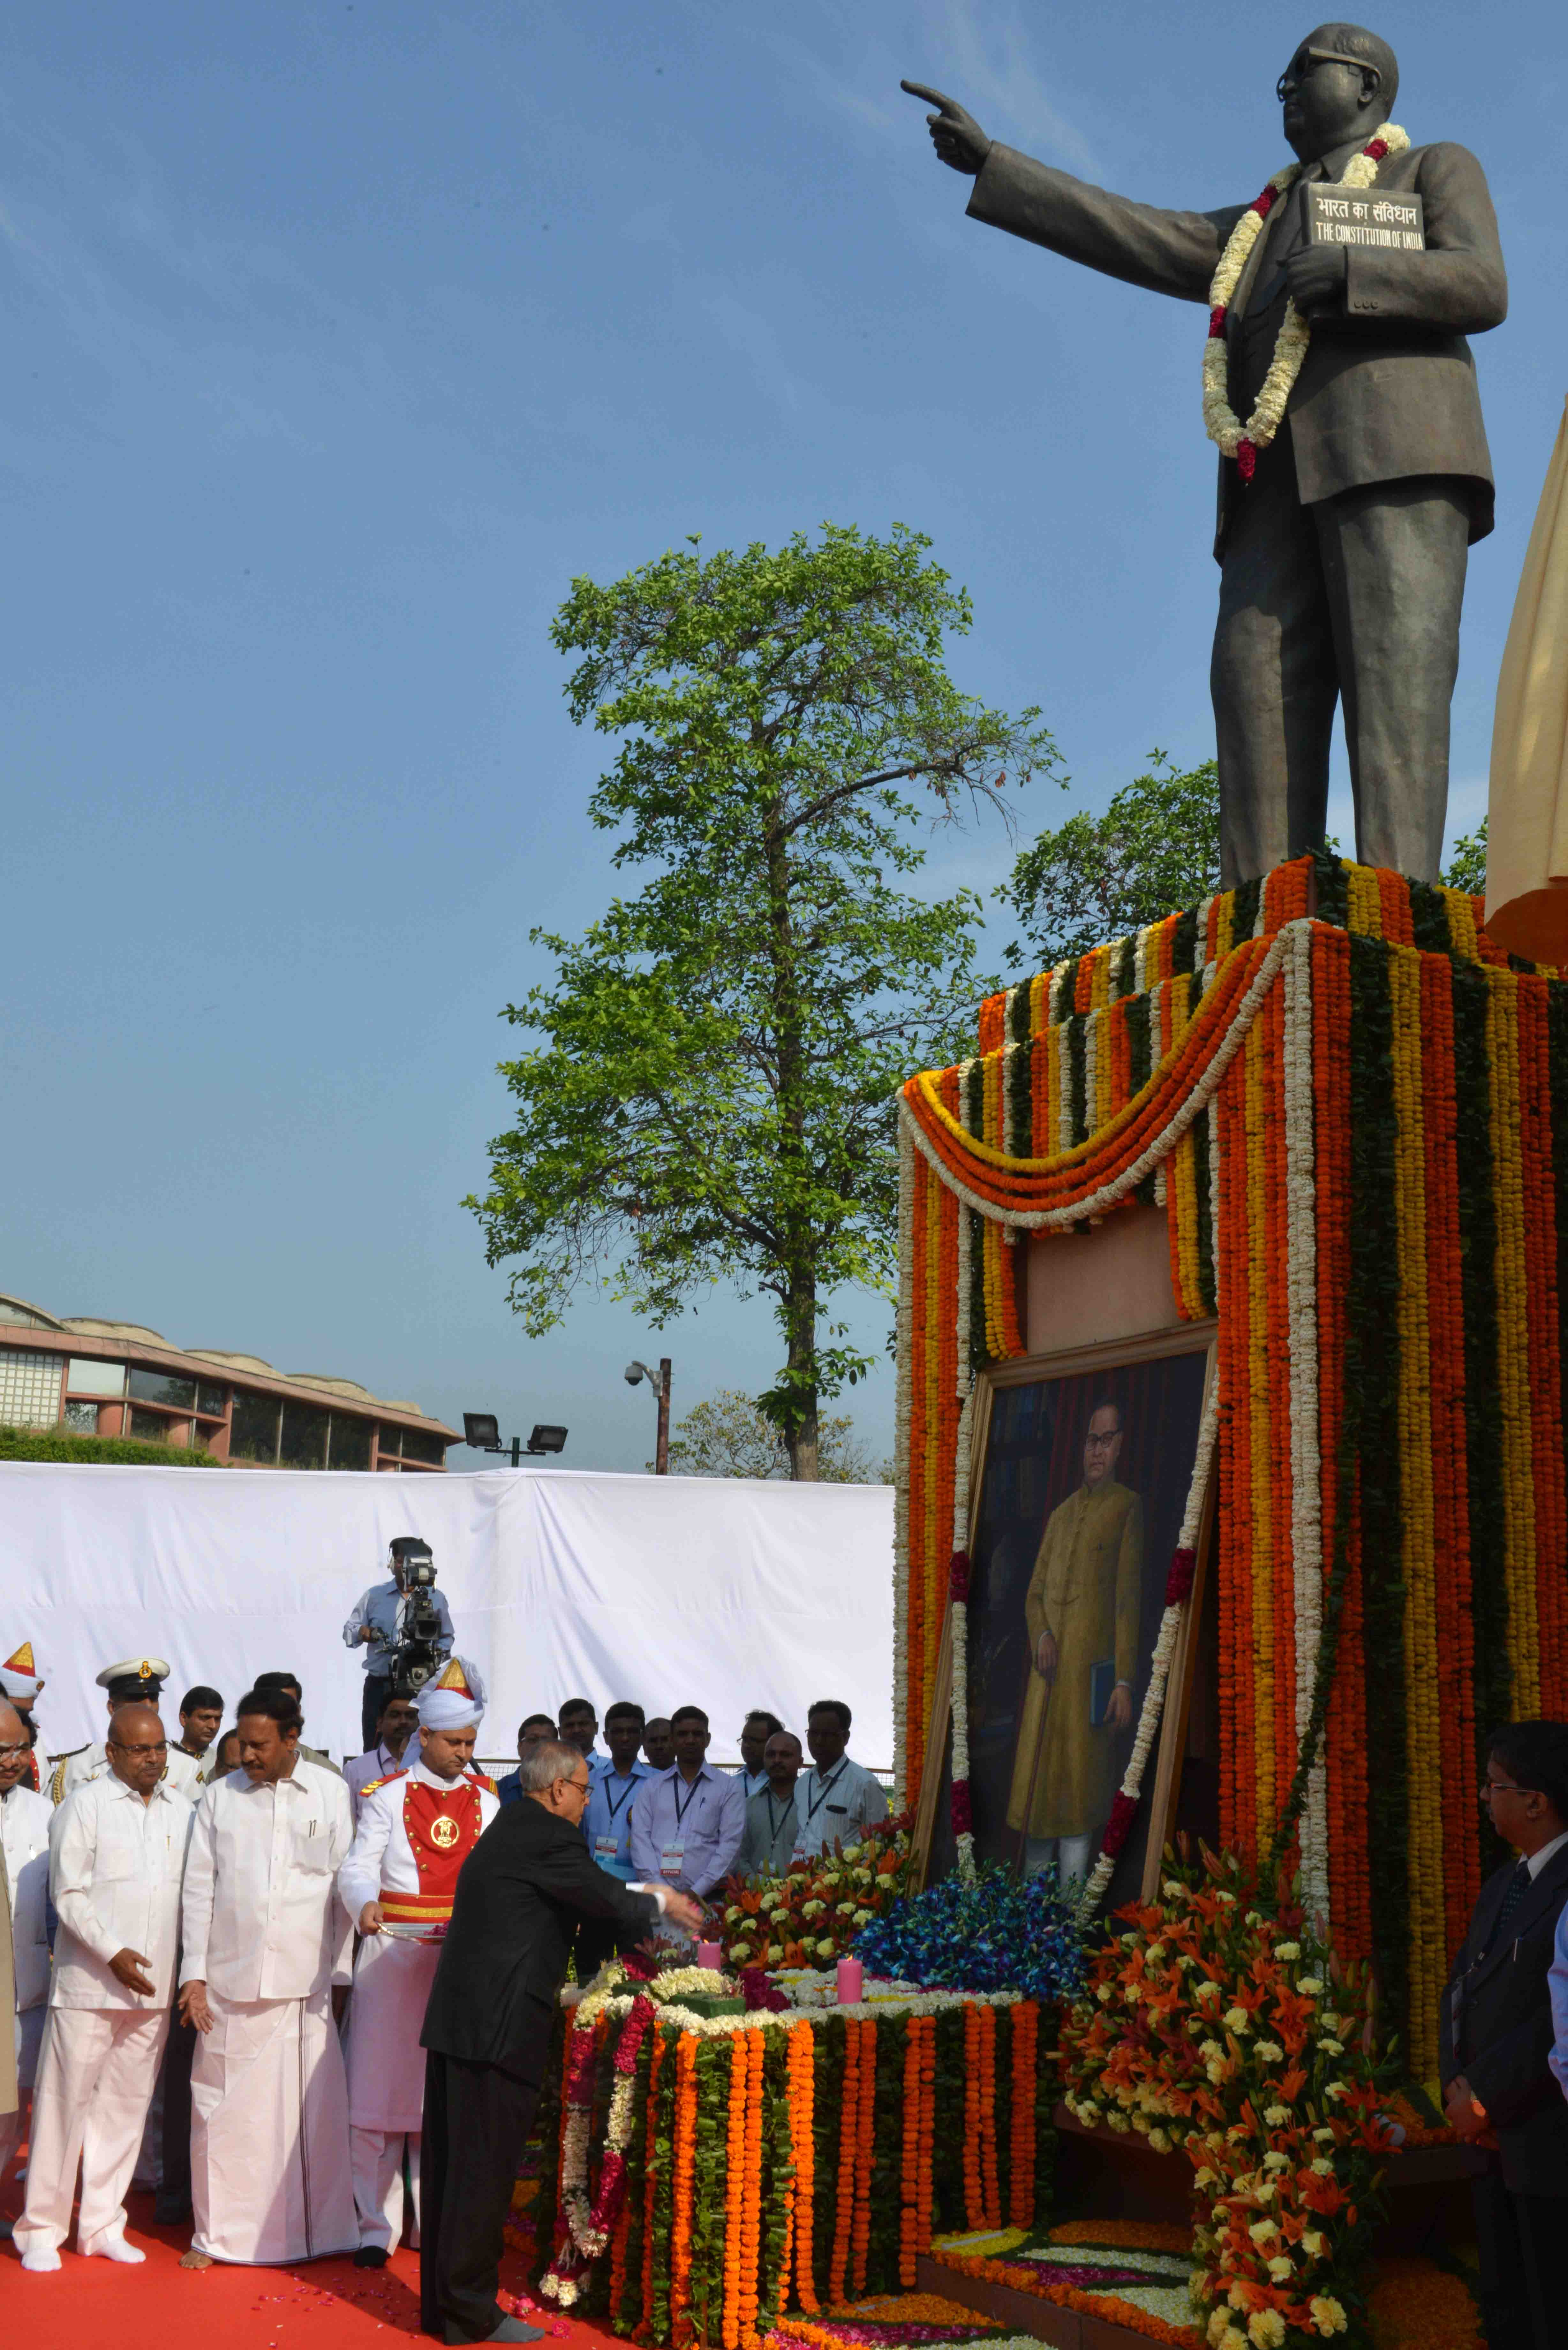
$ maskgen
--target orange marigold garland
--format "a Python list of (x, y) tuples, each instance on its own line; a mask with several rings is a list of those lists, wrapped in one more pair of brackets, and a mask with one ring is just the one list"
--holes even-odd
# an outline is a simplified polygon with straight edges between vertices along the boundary
[(1011, 2098), (1008, 2220), (1012, 2226), (1030, 2227), (1033, 2224), (1035, 2193), (1038, 2008), (1033, 2002), (1023, 2001), (1011, 2011)]
[(846, 2019), (844, 2024), (844, 2068), (840, 2099), (838, 2170), (836, 2184), (835, 2231), (829, 2267), (829, 2293), (836, 2305), (845, 2299), (854, 2216), (857, 2147), (859, 2113), (859, 2027), (854, 2020)]
[(870, 2226), (870, 2200), (873, 2179), (875, 2136), (875, 2105), (877, 2061), (877, 2026), (873, 2020), (847, 2027), (860, 2033), (858, 2098), (853, 2170), (854, 2207), (852, 2234), (854, 2291), (857, 2295), (865, 2291)]
[[(814, 2271), (815, 2156), (815, 2035), (810, 2025), (802, 2022), (789, 2029), (787, 2055), (792, 2150), (794, 2173), (790, 2199), (794, 2249), (796, 2304), (808, 2314), (817, 2309)], [(788, 2249), (781, 2272), (787, 2285)], [(786, 2297), (784, 2286), (781, 2286), (781, 2301)]]
[(695, 2033), (681, 2032), (676, 2046), (677, 2084), (672, 2154), (672, 2220), (670, 2251), (670, 2313), (671, 2338), (678, 2345), (691, 2339), (690, 2295), (691, 2267), (691, 2237), (697, 2105), (696, 2060), (698, 2044)]

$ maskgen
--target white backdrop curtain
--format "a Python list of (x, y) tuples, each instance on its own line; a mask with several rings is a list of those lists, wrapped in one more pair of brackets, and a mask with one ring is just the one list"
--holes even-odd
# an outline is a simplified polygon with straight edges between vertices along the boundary
[(479, 1666), (490, 1696), (479, 1752), (509, 1756), (520, 1719), (573, 1696), (639, 1701), (650, 1715), (694, 1701), (711, 1715), (713, 1760), (732, 1760), (743, 1712), (764, 1706), (804, 1734), (806, 1705), (822, 1695), (844, 1699), (854, 1711), (851, 1753), (874, 1769), (892, 1763), (892, 1489), (524, 1470), (435, 1476), (0, 1463), (0, 1658), (30, 1638), (47, 1685), (37, 1704), (43, 1744), (54, 1753), (101, 1736), (105, 1705), (94, 1676), (118, 1659), (155, 1653), (171, 1665), (166, 1719), (191, 1683), (211, 1683), (232, 1704), (260, 1670), (290, 1669), (305, 1685), (306, 1740), (339, 1756), (359, 1751), (360, 1655), (344, 1647), (340, 1629), (360, 1591), (383, 1577), (390, 1538), (418, 1534), (431, 1544), (462, 1651)]

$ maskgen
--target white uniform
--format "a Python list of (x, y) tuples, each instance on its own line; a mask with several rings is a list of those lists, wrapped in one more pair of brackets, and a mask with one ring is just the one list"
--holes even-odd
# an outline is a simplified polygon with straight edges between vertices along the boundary
[[(25, 2210), (14, 2234), (23, 2253), (55, 2254), (68, 2232), (78, 2156), (83, 2172), (77, 2247), (84, 2255), (123, 2249), (124, 2194), (132, 2174), (169, 2026), (174, 1974), (182, 1875), (192, 1814), (183, 1798), (161, 1781), (147, 1802), (123, 1781), (109, 1775), (79, 1787), (54, 1814), (50, 1832), (50, 1893), (58, 1918), (49, 2019), (35, 2093)], [(140, 1952), (155, 1988), (151, 1995), (131, 1991), (116, 1978), (108, 1962), (123, 1948)]]
[(815, 1857), (836, 1844), (846, 1846), (866, 1828), (888, 1820), (888, 1805), (885, 1791), (872, 1773), (844, 1756), (825, 1773), (814, 1766), (803, 1773), (796, 1785), (797, 1846), (803, 1855)]
[[(402, 2161), (406, 2139), (413, 2201), (409, 2241), (419, 2242), (419, 2155), (425, 2067), (420, 2036), (440, 1945), (380, 1934), (364, 1938), (356, 1966), (348, 2052), (350, 2135), (360, 2243), (394, 2251), (403, 2230)], [(338, 1876), (338, 1893), (348, 1921), (355, 1925), (367, 1902), (389, 1897), (425, 1895), (432, 1889), (429, 1864), (424, 1877), (410, 1836), (409, 1805), (421, 1787), (451, 1798), (454, 1786), (421, 1764), (369, 1789), (363, 1797), (354, 1846)], [(468, 1772), (454, 1784), (472, 1789), (472, 1807), (440, 1872), (450, 1878), (500, 1807), (491, 1783)]]
[[(15, 2033), (18, 2089), (25, 2094), (33, 2087), (51, 1976), (47, 1926), (49, 1830), (53, 1813), (49, 1801), (23, 1783), (0, 1800), (0, 1844), (4, 1852), (11, 1899), (16, 2008)], [(0, 2172), (22, 2135), (21, 2109), (11, 2115), (0, 2114)]]
[[(59, 1804), (80, 1785), (109, 1774), (106, 1744), (99, 1742), (54, 1759), (47, 1788), (53, 1804)], [(193, 1804), (201, 1793), (202, 1763), (170, 1742), (163, 1782)]]
[(349, 2167), (345, 2074), (331, 2010), (331, 1986), (348, 1983), (351, 1934), (334, 1898), (334, 1878), (352, 1843), (349, 1798), (341, 1776), (296, 1759), (292, 1775), (273, 1784), (254, 1784), (238, 1770), (207, 1787), (194, 1814), (183, 1898), (181, 1982), (204, 1981), (214, 2023), (198, 2041), (192, 2075), (193, 2247), (226, 2262), (275, 2264), (354, 2251), (358, 2243)]

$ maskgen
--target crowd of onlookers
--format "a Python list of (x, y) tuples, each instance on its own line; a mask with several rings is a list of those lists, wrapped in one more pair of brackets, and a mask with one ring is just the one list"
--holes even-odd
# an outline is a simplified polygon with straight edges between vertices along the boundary
[[(290, 1671), (259, 1673), (224, 1730), (224, 1696), (207, 1683), (188, 1688), (165, 1728), (162, 1658), (127, 1659), (103, 1669), (104, 1738), (48, 1757), (36, 1711), (43, 1682), (26, 1644), (0, 1670), (0, 2012), (15, 2012), (15, 2073), (0, 2042), (0, 2179), (28, 2134), (26, 2203), (13, 2231), (26, 2267), (57, 2270), (80, 2176), (78, 2251), (129, 2263), (143, 2257), (125, 2238), (125, 2194), (135, 2175), (155, 2187), (159, 2220), (195, 2229), (186, 2263), (286, 2261), (335, 2250), (379, 2266), (402, 2230), (405, 2176), (418, 2209), (421, 2016), (431, 1959), (420, 1924), (450, 1913), (457, 1871), (484, 1829), (525, 1795), (568, 1817), (595, 1866), (690, 1922), (732, 1873), (780, 1872), (888, 1818), (879, 1778), (849, 1756), (850, 1706), (830, 1696), (809, 1706), (803, 1736), (759, 1707), (739, 1726), (739, 1765), (711, 1763), (710, 1718), (693, 1703), (649, 1717), (630, 1700), (597, 1711), (586, 1697), (525, 1717), (516, 1732), (516, 1766), (490, 1777), (474, 1761), (484, 1694), (475, 1669), (453, 1652), (414, 1690), (387, 1680), (365, 1751), (340, 1764), (305, 1740), (304, 1690)], [(615, 1927), (579, 1904), (574, 1958), (581, 1981), (616, 1947)]]

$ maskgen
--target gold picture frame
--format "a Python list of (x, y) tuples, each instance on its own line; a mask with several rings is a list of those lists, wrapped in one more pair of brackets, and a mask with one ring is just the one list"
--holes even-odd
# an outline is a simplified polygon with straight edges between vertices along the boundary
[[(1134, 1367), (1197, 1355), (1206, 1357), (1199, 1418), (1208, 1404), (1217, 1369), (1217, 1323), (1210, 1318), (1140, 1336), (1009, 1359), (977, 1374), (971, 1427), (971, 1466), (967, 1539), (972, 1556), (983, 1503), (994, 1399), (1005, 1390), (1061, 1379), (1097, 1378)], [(1188, 1735), (1194, 1666), (1209, 1574), (1215, 1513), (1215, 1480), (1211, 1464), (1202, 1502), (1193, 1582), (1168, 1674), (1158, 1740), (1142, 1791), (1148, 1828), (1140, 1898), (1149, 1900), (1158, 1889), (1161, 1855), (1172, 1831)], [(949, 1786), (948, 1751), (951, 1722), (952, 1661), (950, 1610), (944, 1614), (919, 1794), (912, 1832), (911, 1891), (926, 1882), (942, 1791)]]

